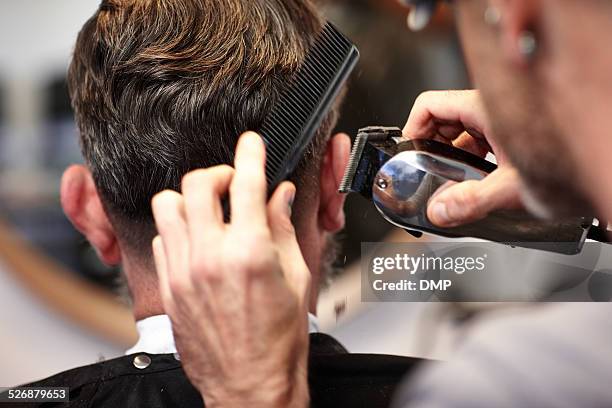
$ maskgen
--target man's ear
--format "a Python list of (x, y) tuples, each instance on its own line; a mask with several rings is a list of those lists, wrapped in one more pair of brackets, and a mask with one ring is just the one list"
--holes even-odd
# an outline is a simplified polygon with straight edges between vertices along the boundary
[(101, 260), (108, 265), (118, 265), (121, 260), (121, 254), (115, 232), (102, 205), (90, 171), (84, 165), (72, 165), (64, 172), (61, 183), (61, 202), (65, 213), (74, 225), (88, 240), (95, 249)]
[(322, 228), (327, 231), (333, 233), (340, 231), (344, 226), (345, 221), (344, 210), (345, 195), (338, 192), (350, 156), (351, 142), (349, 136), (345, 134), (337, 134), (331, 138), (328, 143), (327, 148), (321, 169), (319, 221)]
[(526, 32), (535, 35), (539, 34), (534, 32), (537, 22), (540, 17), (538, 14), (541, 10), (542, 6), (540, 0), (491, 0), (490, 5), (498, 9), (501, 17), (499, 24), (503, 52), (511, 63), (519, 67), (527, 67), (529, 63), (521, 49), (521, 43), (524, 39)]

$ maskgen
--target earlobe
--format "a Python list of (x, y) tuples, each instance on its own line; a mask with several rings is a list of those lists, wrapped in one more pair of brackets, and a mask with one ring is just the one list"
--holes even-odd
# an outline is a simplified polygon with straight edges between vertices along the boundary
[(528, 0), (516, 0), (514, 1), (500, 2), (501, 12), (502, 18), (500, 22), (501, 38), (502, 49), (510, 63), (520, 68), (525, 68), (529, 66), (535, 50), (528, 42), (535, 39), (532, 29), (537, 18), (538, 8), (538, 1)]
[(525, 68), (529, 66), (529, 61), (526, 57), (524, 53), (521, 52), (521, 36), (524, 34), (521, 32), (517, 32), (513, 30), (508, 30), (504, 32), (502, 40), (502, 46), (504, 50), (506, 57), (510, 64), (521, 69)]
[(343, 228), (345, 220), (344, 213), (344, 208), (345, 196), (338, 192), (349, 158), (350, 152), (350, 139), (348, 135), (344, 134), (337, 134), (331, 138), (328, 144), (326, 153), (321, 170), (321, 205), (319, 218), (322, 227), (327, 231), (333, 233), (337, 232)]
[(121, 260), (121, 254), (115, 232), (104, 210), (90, 172), (84, 165), (73, 165), (66, 170), (62, 178), (60, 191), (61, 203), (65, 213), (77, 230), (83, 234), (95, 249), (102, 261), (108, 265), (118, 265)]

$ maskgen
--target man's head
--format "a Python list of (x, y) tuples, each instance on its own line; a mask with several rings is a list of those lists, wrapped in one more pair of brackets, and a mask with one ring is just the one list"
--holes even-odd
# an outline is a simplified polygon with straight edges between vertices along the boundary
[[(609, 50), (609, 36), (612, 31), (612, 2), (600, 0), (455, 0), (458, 23), (469, 67), (477, 86), (481, 90), (490, 115), (495, 136), (520, 170), (528, 188), (528, 200), (537, 210), (550, 214), (586, 214), (595, 210), (606, 216), (610, 215), (609, 203), (612, 199), (612, 190), (605, 163), (609, 161), (611, 151), (607, 130), (610, 126), (609, 104), (612, 85), (609, 73), (612, 65), (612, 54)], [(427, 24), (439, 0), (400, 0), (415, 7), (408, 22), (412, 28), (419, 29)]]
[[(323, 24), (307, 0), (105, 0), (80, 32), (69, 72), (69, 85), (87, 167), (77, 166), (68, 169), (63, 180), (62, 200), (66, 213), (91, 242), (106, 263), (123, 263), (132, 292), (136, 295), (135, 276), (153, 276), (150, 245), (156, 233), (149, 204), (153, 195), (164, 189), (180, 190), (181, 177), (190, 170), (231, 162), (238, 137), (242, 132), (259, 128), (270, 109), (297, 69)], [(307, 260), (313, 270), (318, 270), (328, 233), (338, 231), (343, 226), (342, 199), (334, 190), (348, 155), (348, 139), (344, 136), (328, 137), (336, 119), (334, 111), (326, 120), (294, 176), (298, 191), (294, 208), (296, 229)]]
[(469, 67), (477, 86), (481, 90), (490, 115), (494, 133), (522, 174), (530, 196), (549, 214), (561, 214), (566, 213), (586, 215), (593, 211), (610, 214), (604, 203), (610, 203), (610, 181), (602, 164), (609, 161), (611, 150), (607, 135), (611, 117), (606, 108), (610, 103), (612, 55), (609, 51), (609, 37), (612, 32), (612, 6), (610, 2), (598, 0), (455, 0), (458, 23)]

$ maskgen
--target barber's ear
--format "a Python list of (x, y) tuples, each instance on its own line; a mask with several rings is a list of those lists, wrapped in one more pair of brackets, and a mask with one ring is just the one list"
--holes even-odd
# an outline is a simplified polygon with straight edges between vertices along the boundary
[(540, 0), (491, 0), (490, 4), (498, 9), (501, 16), (500, 24), (501, 43), (504, 53), (510, 62), (515, 66), (523, 68), (529, 66), (529, 61), (526, 56), (521, 50), (521, 42), (525, 40), (524, 36), (527, 32), (533, 35), (538, 35), (534, 31), (542, 7)]
[(344, 210), (345, 195), (339, 193), (338, 190), (348, 163), (351, 147), (351, 142), (349, 136), (345, 134), (337, 134), (330, 139), (321, 169), (321, 185), (320, 198), (319, 221), (322, 228), (327, 231), (333, 233), (337, 232), (344, 228), (345, 221)]
[(121, 260), (121, 254), (115, 232), (105, 212), (101, 202), (90, 171), (84, 165), (72, 165), (64, 172), (61, 183), (61, 202), (65, 213), (74, 225), (88, 240), (95, 249), (101, 260), (108, 265), (118, 265)]

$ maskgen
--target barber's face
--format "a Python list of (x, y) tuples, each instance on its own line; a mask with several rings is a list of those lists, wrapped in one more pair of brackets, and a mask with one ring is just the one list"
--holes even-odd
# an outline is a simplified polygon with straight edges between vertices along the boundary
[(459, 0), (455, 2), (458, 24), (469, 68), (477, 87), (481, 90), (492, 124), (494, 136), (519, 170), (525, 183), (527, 196), (534, 208), (552, 215), (586, 215), (592, 212), (592, 206), (581, 189), (571, 151), (566, 145), (561, 128), (553, 118), (549, 103), (555, 103), (554, 98), (549, 98), (540, 76), (539, 64), (546, 50), (538, 49), (531, 60), (519, 52), (517, 47), (518, 37), (514, 38), (505, 21), (502, 7), (502, 21), (496, 25), (485, 22), (485, 12), (490, 3), (506, 8), (515, 7), (517, 2), (499, 2), (488, 0)]

